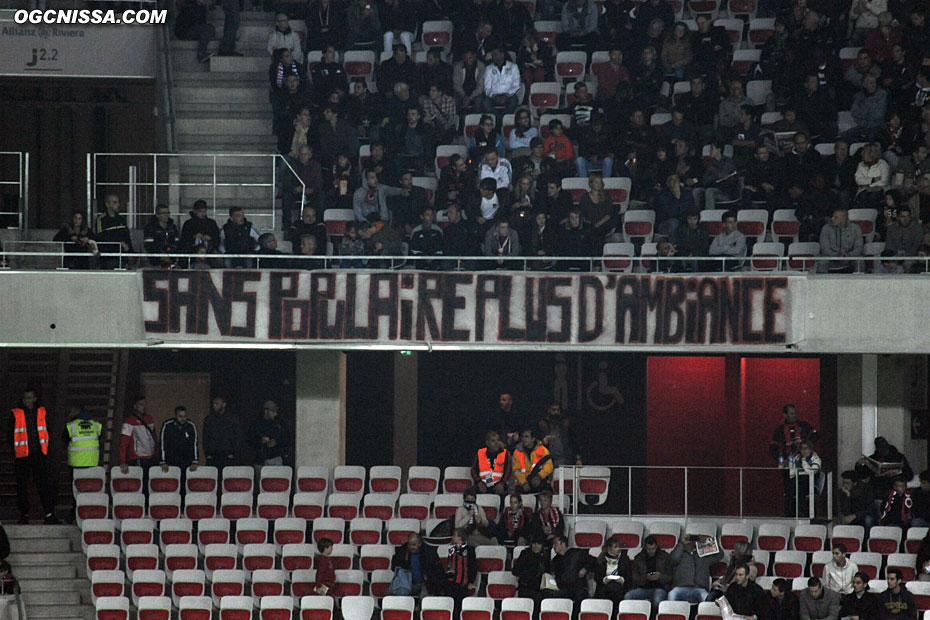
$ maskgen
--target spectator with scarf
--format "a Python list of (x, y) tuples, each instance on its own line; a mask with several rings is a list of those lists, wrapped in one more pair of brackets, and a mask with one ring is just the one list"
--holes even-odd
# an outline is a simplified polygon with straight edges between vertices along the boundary
[(460, 612), (462, 599), (476, 591), (477, 563), (474, 548), (467, 543), (467, 533), (461, 528), (456, 528), (453, 532), (452, 541), (448, 551), (448, 559), (443, 586), (444, 595), (451, 597), (455, 604), (453, 617), (458, 617)]
[(504, 545), (510, 547), (525, 543), (525, 539), (529, 536), (530, 526), (533, 516), (532, 512), (524, 506), (521, 495), (516, 493), (509, 495), (509, 504), (501, 512), (497, 526), (497, 537), (499, 542)]
[(530, 536), (533, 538), (542, 537), (549, 545), (555, 536), (564, 534), (565, 530), (565, 525), (562, 512), (557, 508), (552, 505), (553, 495), (551, 490), (547, 489), (538, 494), (537, 500), (537, 509), (530, 523)]

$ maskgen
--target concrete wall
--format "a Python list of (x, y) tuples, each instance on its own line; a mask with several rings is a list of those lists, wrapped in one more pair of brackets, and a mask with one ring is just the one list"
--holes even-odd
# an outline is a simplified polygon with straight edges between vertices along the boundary
[[(154, 340), (146, 341), (142, 326), (140, 292), (136, 274), (129, 272), (66, 272), (44, 271), (24, 272), (0, 271), (0, 305), (4, 318), (0, 325), (0, 345), (82, 346), (100, 344), (115, 346), (161, 346), (175, 348), (197, 345), (216, 346), (208, 342), (174, 341), (164, 344)], [(802, 338), (795, 346), (729, 346), (725, 352), (886, 353), (930, 353), (930, 303), (930, 276), (810, 276), (800, 277), (793, 319)], [(366, 348), (368, 343), (299, 344), (306, 349), (333, 349)], [(656, 347), (652, 350), (670, 351), (721, 352), (721, 347)], [(643, 346), (611, 347), (604, 350), (648, 350)], [(277, 341), (263, 344), (272, 348), (299, 346)], [(503, 343), (501, 349), (520, 348), (520, 343)], [(399, 343), (394, 348), (409, 349), (409, 344)], [(527, 345), (527, 349), (537, 349), (539, 345)], [(443, 344), (433, 344), (434, 349), (441, 349)], [(382, 347), (391, 347), (389, 343), (377, 343)], [(485, 343), (477, 348), (490, 348)], [(552, 343), (545, 348), (557, 348)]]
[(331, 467), (345, 463), (346, 422), (345, 401), (346, 373), (345, 353), (336, 351), (298, 351), (296, 359), (296, 405), (295, 412), (297, 445), (295, 451), (295, 465), (324, 465)]
[[(870, 454), (874, 448), (872, 441), (875, 436), (883, 436), (893, 445), (902, 450), (916, 473), (927, 468), (926, 440), (911, 440), (911, 419), (910, 386), (915, 366), (919, 360), (918, 356), (895, 355), (840, 355), (838, 359), (838, 383), (837, 387), (838, 419), (838, 467), (840, 471), (851, 468), (862, 453)], [(875, 424), (874, 432), (869, 429), (873, 419)]]

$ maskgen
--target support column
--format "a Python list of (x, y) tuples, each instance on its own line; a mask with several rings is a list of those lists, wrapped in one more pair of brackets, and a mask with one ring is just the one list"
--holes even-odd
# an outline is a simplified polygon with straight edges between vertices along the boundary
[(414, 351), (408, 354), (394, 353), (394, 403), (393, 464), (401, 467), (404, 472), (410, 467), (417, 464), (418, 448), (417, 442), (418, 424), (418, 367), (419, 353)]
[(296, 436), (295, 465), (323, 465), (331, 468), (345, 463), (346, 425), (346, 358), (344, 353), (337, 351), (310, 351), (298, 350), (296, 354)]
[(874, 440), (878, 435), (878, 356), (874, 354), (866, 354), (862, 356), (861, 369), (861, 448), (862, 454), (871, 454), (874, 450)]
[[(862, 454), (865, 440), (863, 405), (863, 355), (837, 355), (837, 381), (836, 388), (837, 418), (836, 425), (837, 467), (838, 473), (851, 468)], [(870, 447), (874, 435), (868, 441)], [(866, 454), (872, 454), (870, 449)]]

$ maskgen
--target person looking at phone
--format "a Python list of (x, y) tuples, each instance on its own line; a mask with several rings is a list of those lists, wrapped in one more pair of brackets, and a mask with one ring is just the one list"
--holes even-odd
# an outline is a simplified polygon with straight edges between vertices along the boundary
[(660, 602), (668, 599), (668, 589), (672, 582), (672, 574), (674, 567), (674, 563), (667, 552), (659, 548), (657, 540), (654, 536), (650, 535), (643, 540), (643, 549), (633, 560), (631, 579), (633, 589), (626, 594), (624, 600), (649, 600), (652, 604), (652, 616), (655, 616)]

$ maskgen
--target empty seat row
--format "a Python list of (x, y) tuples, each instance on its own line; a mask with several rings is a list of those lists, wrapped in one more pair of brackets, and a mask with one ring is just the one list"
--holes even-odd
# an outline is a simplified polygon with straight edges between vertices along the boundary
[[(320, 466), (300, 466), (296, 472), (289, 466), (265, 466), (260, 468), (259, 490), (266, 492), (289, 492), (293, 489), (300, 492), (319, 492), (364, 493), (366, 489), (372, 493), (401, 493), (402, 468), (395, 466), (375, 466), (366, 471), (365, 467), (344, 465), (332, 469)], [(222, 485), (217, 467), (199, 466), (194, 470), (188, 469), (186, 473), (186, 492), (254, 492), (254, 468), (250, 466), (229, 466), (222, 470)], [(407, 471), (407, 492), (433, 494), (440, 491), (440, 468), (415, 466)], [(74, 493), (101, 493), (106, 491), (107, 470), (101, 466), (75, 470), (73, 486)], [(142, 492), (142, 468), (133, 466), (124, 474), (117, 465), (109, 469), (111, 494)], [(149, 492), (180, 492), (180, 468), (169, 467), (167, 473), (155, 466), (149, 470)], [(473, 484), (469, 467), (448, 467), (445, 471), (445, 484), (443, 488), (446, 492), (461, 492)]]
[[(251, 620), (253, 608), (259, 608), (262, 620), (332, 620), (334, 616), (334, 600), (327, 596), (294, 596), (268, 595), (256, 600), (251, 597), (239, 595), (226, 595), (216, 602), (205, 596), (189, 596), (178, 598), (179, 620), (202, 620), (216, 616), (223, 620)], [(511, 597), (502, 599), (499, 604), (501, 615), (509, 620), (532, 620), (536, 612), (546, 620), (571, 620), (575, 606), (570, 599), (551, 598), (535, 603), (532, 599)], [(649, 620), (650, 605), (649, 601), (622, 601), (615, 616), (612, 601), (587, 598), (578, 604), (578, 614), (586, 620), (608, 620), (619, 618), (626, 620)], [(415, 620), (415, 600), (408, 596), (386, 596), (380, 602), (380, 620)], [(340, 611), (344, 620), (370, 620), (376, 612), (377, 599), (370, 596), (349, 596), (340, 600)], [(459, 620), (492, 620), (497, 606), (496, 599), (489, 597), (470, 597), (463, 600)], [(429, 596), (420, 601), (419, 620), (453, 620), (454, 604), (452, 598)], [(169, 620), (173, 600), (165, 596), (144, 596), (137, 599), (140, 612), (139, 620)], [(96, 599), (97, 620), (129, 620), (129, 599), (122, 596), (110, 596)], [(689, 603), (677, 601), (662, 601), (658, 611), (665, 620), (687, 620), (690, 612)], [(700, 605), (697, 620), (708, 620), (721, 617), (714, 602)], [(212, 614), (214, 607), (219, 610), (219, 616), (203, 615), (207, 610)]]

